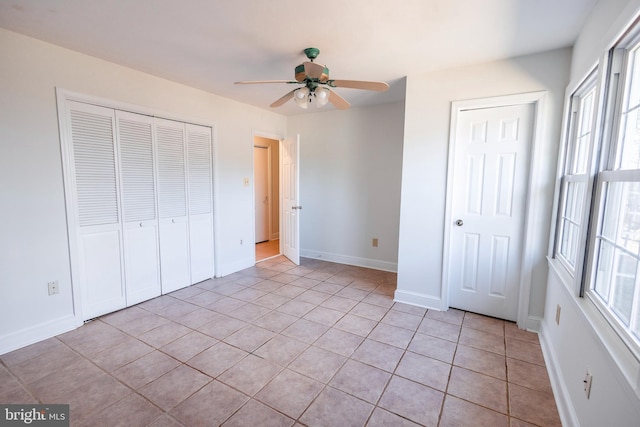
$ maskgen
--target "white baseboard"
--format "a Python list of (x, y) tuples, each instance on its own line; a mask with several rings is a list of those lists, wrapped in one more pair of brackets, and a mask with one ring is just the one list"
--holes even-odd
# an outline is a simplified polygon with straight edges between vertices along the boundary
[(424, 294), (412, 292), (408, 291), (396, 290), (394, 294), (394, 301), (402, 303), (421, 307), (434, 310), (443, 311), (442, 303), (442, 299), (438, 298)]
[(527, 324), (526, 322), (525, 329), (528, 331), (540, 333), (542, 322), (542, 317), (529, 315), (527, 319)]
[(540, 323), (539, 339), (545, 362), (562, 425), (566, 427), (579, 426), (579, 421), (574, 409), (565, 383), (562, 378), (558, 361), (552, 348), (547, 341), (544, 328), (544, 324)]
[(323, 252), (311, 250), (301, 249), (300, 256), (303, 257), (316, 259), (343, 264), (369, 268), (385, 271), (393, 272), (397, 272), (397, 263), (371, 259)]
[(0, 355), (10, 352), (15, 350), (55, 336), (72, 330), (78, 327), (75, 316), (70, 315), (62, 318), (46, 322), (23, 329), (0, 337)]
[(279, 233), (272, 233), (270, 240), (279, 240)]

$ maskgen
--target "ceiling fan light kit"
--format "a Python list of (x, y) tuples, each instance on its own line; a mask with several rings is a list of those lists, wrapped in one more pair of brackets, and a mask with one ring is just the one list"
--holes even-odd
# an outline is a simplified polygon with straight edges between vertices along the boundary
[(316, 107), (319, 108), (325, 105), (329, 102), (329, 90), (325, 88), (321, 87), (316, 88), (313, 92), (306, 86), (301, 88), (294, 91), (294, 100), (298, 106), (306, 110), (310, 105), (315, 104)]
[(303, 51), (309, 60), (295, 67), (294, 72), (295, 81), (280, 80), (262, 81), (246, 81), (234, 82), (238, 84), (255, 84), (272, 83), (303, 84), (301, 88), (292, 90), (270, 105), (271, 108), (277, 108), (293, 98), (297, 105), (306, 110), (313, 103), (319, 108), (329, 103), (340, 109), (346, 109), (350, 107), (349, 102), (327, 87), (335, 88), (340, 87), (367, 90), (384, 91), (390, 87), (386, 82), (374, 82), (350, 80), (330, 80), (329, 75), (329, 69), (325, 66), (314, 62), (320, 52), (318, 48), (308, 48)]

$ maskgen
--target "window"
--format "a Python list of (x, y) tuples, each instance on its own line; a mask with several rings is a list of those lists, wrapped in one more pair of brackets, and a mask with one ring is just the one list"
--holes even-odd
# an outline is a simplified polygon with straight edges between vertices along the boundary
[[(595, 70), (571, 95), (567, 120), (564, 154), (560, 170), (559, 194), (555, 240), (553, 256), (569, 273), (583, 296), (594, 304), (636, 357), (640, 361), (640, 20), (617, 44), (609, 53), (606, 69), (606, 75), (598, 78)], [(600, 91), (597, 79), (602, 82)]]
[(591, 158), (593, 151), (593, 133), (594, 117), (596, 109), (596, 73), (594, 72), (576, 91), (571, 98), (569, 122), (566, 149), (561, 179), (561, 188), (555, 253), (555, 257), (560, 260), (573, 277), (576, 272), (576, 263), (583, 260), (579, 258), (581, 244), (585, 239), (585, 231), (583, 225), (588, 217), (585, 213), (585, 205), (589, 199), (587, 186), (592, 173)]
[(640, 43), (637, 39), (628, 45), (617, 49), (612, 53), (609, 86), (611, 113), (606, 116), (611, 126), (601, 168), (598, 176), (593, 217), (592, 250), (588, 259), (591, 271), (587, 293), (638, 356), (640, 353), (640, 274), (639, 270), (640, 262)]

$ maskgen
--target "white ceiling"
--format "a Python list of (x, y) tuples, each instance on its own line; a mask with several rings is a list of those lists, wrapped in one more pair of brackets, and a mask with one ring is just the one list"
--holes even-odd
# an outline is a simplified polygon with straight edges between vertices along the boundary
[[(344, 89), (336, 90), (353, 105), (368, 105), (404, 99), (402, 77), (440, 69), (539, 52), (572, 45), (581, 27), (597, 0), (325, 0), (314, 2), (283, 0), (0, 0), (0, 27), (233, 99), (268, 109), (269, 104), (292, 88), (283, 84), (238, 86), (232, 83), (239, 80), (292, 79), (294, 67), (306, 60), (302, 50), (307, 47), (317, 47), (322, 51), (316, 62), (327, 65), (331, 72), (331, 78), (387, 81), (392, 89), (383, 93)], [(299, 114), (303, 111), (290, 102), (276, 111), (284, 114)]]

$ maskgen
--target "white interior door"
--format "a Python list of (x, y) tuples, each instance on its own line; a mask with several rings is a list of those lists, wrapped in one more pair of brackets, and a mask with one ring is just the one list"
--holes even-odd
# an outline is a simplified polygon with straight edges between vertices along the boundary
[(214, 251), (213, 228), (212, 155), (212, 136), (210, 127), (186, 124), (187, 138), (188, 177), (189, 197), (189, 235), (191, 284), (201, 282), (214, 276)]
[(270, 209), (269, 196), (269, 151), (268, 147), (258, 146), (254, 146), (254, 181), (255, 203), (255, 243), (268, 241), (270, 236), (269, 227), (269, 213)]
[(153, 137), (153, 117), (120, 111), (116, 111), (119, 150), (120, 155), (121, 184), (124, 236), (125, 275), (127, 307), (161, 295), (159, 255), (158, 244), (158, 221), (156, 209), (156, 194)]
[(126, 307), (126, 301), (123, 272), (122, 245), (122, 228), (120, 217), (119, 177), (117, 163), (118, 156), (115, 141), (115, 115), (114, 110), (70, 101), (67, 105), (67, 115), (70, 119), (71, 143), (71, 154), (70, 163), (72, 174), (74, 207), (69, 214), (73, 216), (73, 226), (77, 251), (77, 268), (81, 299), (83, 321)]
[(159, 224), (162, 293), (164, 294), (190, 285), (189, 234), (189, 229), (187, 207), (187, 181), (185, 163), (185, 124), (156, 118), (155, 122), (157, 142), (157, 168)]
[(452, 194), (450, 245), (448, 272), (449, 282), (449, 306), (508, 320), (516, 321), (520, 282), (521, 260), (525, 220), (530, 157), (534, 118), (534, 104), (508, 106), (467, 110), (459, 113), (456, 129)]
[(299, 231), (300, 211), (302, 207), (299, 200), (299, 152), (300, 138), (298, 134), (297, 136), (287, 138), (282, 141), (281, 181), (282, 183), (281, 195), (282, 201), (282, 216), (281, 239), (284, 255), (297, 265), (300, 264)]

